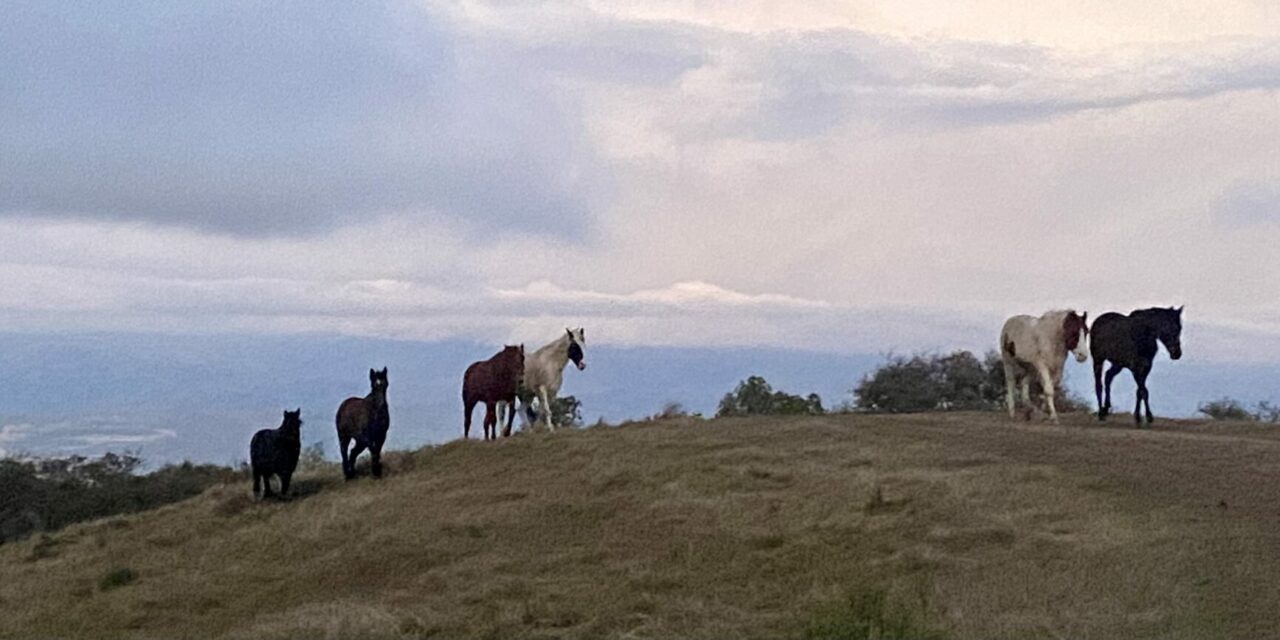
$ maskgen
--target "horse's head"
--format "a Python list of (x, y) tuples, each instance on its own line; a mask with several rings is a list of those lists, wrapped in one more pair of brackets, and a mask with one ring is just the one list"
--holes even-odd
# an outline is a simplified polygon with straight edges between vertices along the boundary
[(1155, 332), (1158, 340), (1163, 343), (1172, 360), (1179, 360), (1182, 354), (1180, 343), (1182, 306), (1176, 308), (1160, 309), (1153, 315)]
[(584, 356), (583, 345), (585, 345), (585, 337), (583, 327), (576, 330), (566, 328), (567, 335), (570, 343), (568, 349), (568, 357), (574, 364), (578, 370), (584, 370), (586, 366)]
[(384, 402), (387, 388), (389, 386), (388, 377), (388, 369), (384, 367), (381, 371), (370, 369), (369, 374), (371, 389), (371, 394), (382, 399)]
[(283, 421), (281, 426), (281, 430), (296, 437), (300, 435), (300, 431), (302, 424), (300, 416), (301, 408), (294, 411), (285, 410), (283, 413)]
[(1086, 361), (1089, 355), (1088, 340), (1089, 331), (1087, 321), (1087, 311), (1083, 314), (1078, 314), (1073, 310), (1067, 312), (1063, 322), (1063, 332), (1066, 348), (1075, 355), (1077, 361), (1082, 363)]

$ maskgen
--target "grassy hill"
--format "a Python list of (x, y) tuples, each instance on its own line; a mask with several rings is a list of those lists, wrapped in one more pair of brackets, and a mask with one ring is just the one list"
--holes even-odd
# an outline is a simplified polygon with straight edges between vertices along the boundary
[(1009, 422), (1000, 415), (961, 414), (894, 417), (834, 416), (817, 418), (675, 421), (517, 437), (495, 443), (459, 442), (389, 457), (389, 477), (343, 483), (336, 469), (299, 482), (300, 496), (287, 503), (253, 503), (248, 484), (217, 487), (194, 499), (150, 512), (89, 523), (0, 549), (0, 638), (810, 638), (917, 637), (956, 638), (1227, 638), (1280, 636), (1280, 485), (1280, 434), (1259, 426), (1179, 423), (1138, 432), (1122, 421), (1099, 427), (1080, 415), (1059, 426)]

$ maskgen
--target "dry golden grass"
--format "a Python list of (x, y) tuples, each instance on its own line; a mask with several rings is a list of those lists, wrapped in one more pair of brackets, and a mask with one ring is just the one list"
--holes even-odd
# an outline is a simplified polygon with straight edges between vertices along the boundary
[[(337, 468), (298, 481), (300, 497), (285, 503), (253, 503), (248, 484), (213, 488), (199, 498), (146, 513), (73, 526), (49, 538), (0, 547), (0, 636), (19, 638), (797, 638), (852, 593), (883, 592), (893, 607), (947, 638), (1252, 638), (1280, 636), (1276, 526), (1280, 440), (1269, 431), (1187, 423), (1142, 431), (1072, 419), (1062, 427), (1008, 423), (1001, 415), (965, 414), (894, 417), (840, 416), (786, 419), (681, 420), (517, 437), (495, 443), (461, 442), (387, 457), (388, 477), (343, 483)], [(134, 578), (103, 590), (104, 577), (127, 568)]]

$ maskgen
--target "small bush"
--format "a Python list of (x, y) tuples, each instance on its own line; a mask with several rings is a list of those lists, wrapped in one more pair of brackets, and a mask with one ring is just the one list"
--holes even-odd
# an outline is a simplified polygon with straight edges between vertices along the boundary
[(739, 383), (733, 392), (722, 397), (716, 413), (716, 417), (759, 415), (821, 415), (825, 413), (819, 394), (812, 393), (805, 397), (793, 395), (780, 391), (775, 391), (765, 379), (759, 376), (752, 376)]
[(1227, 397), (1200, 404), (1197, 410), (1212, 419), (1219, 420), (1252, 421), (1270, 423), (1280, 423), (1280, 408), (1267, 401), (1257, 403), (1254, 410), (1250, 411), (1241, 401)]
[(98, 579), (98, 587), (100, 591), (106, 591), (131, 584), (137, 581), (138, 575), (132, 569), (126, 568), (118, 568), (108, 572)]
[(860, 590), (852, 593), (839, 603), (822, 611), (811, 620), (801, 636), (804, 640), (942, 640), (945, 636), (940, 632), (930, 629), (925, 623), (903, 608), (890, 606), (884, 590)]

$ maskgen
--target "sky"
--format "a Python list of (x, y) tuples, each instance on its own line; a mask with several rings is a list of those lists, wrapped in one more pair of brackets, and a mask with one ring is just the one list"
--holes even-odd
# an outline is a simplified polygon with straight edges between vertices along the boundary
[(1005, 316), (1070, 307), (1096, 314), (1157, 305), (1186, 305), (1184, 345), (1189, 359), (1214, 364), (1280, 364), (1280, 6), (1265, 0), (1139, 2), (971, 0), (740, 2), (537, 0), (434, 2), (14, 2), (0, 29), (0, 331), (14, 335), (342, 336), (355, 339), (496, 344), (550, 340), (564, 326), (586, 326), (590, 344), (622, 348), (768, 349), (851, 354), (990, 347)]

